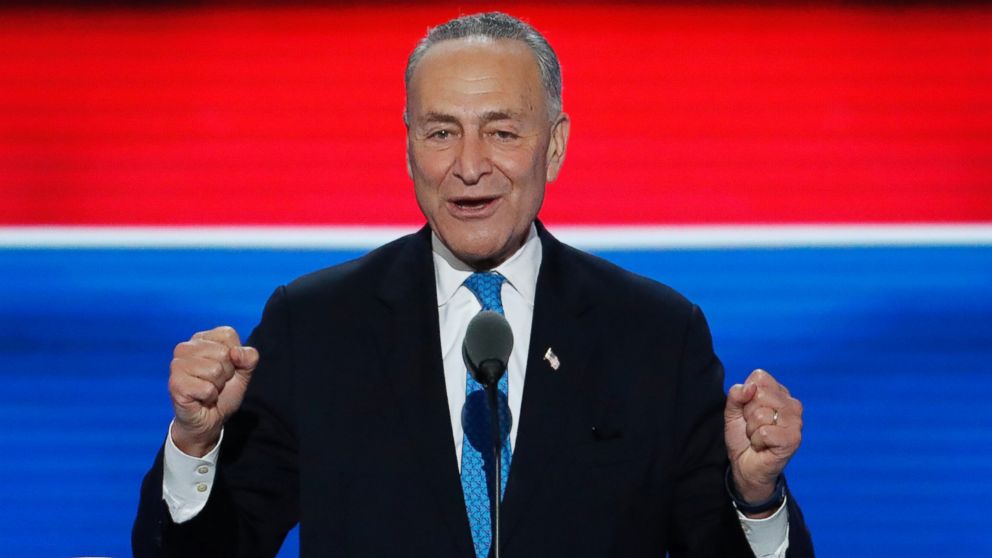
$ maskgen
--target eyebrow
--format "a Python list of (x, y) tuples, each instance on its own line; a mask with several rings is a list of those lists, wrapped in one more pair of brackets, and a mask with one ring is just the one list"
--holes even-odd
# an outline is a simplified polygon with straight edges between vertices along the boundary
[(503, 120), (512, 120), (519, 119), (520, 115), (514, 111), (488, 111), (483, 114), (481, 119), (483, 123), (488, 123)]
[(445, 123), (458, 124), (459, 122), (457, 118), (451, 115), (435, 112), (427, 112), (424, 117), (423, 122), (428, 123), (437, 123), (435, 122)]
[[(483, 124), (504, 120), (512, 120), (519, 119), (520, 115), (514, 111), (495, 110), (493, 111), (487, 111), (482, 114), (480, 119)], [(441, 123), (460, 124), (459, 119), (453, 115), (436, 112), (427, 112), (424, 117), (424, 123)]]

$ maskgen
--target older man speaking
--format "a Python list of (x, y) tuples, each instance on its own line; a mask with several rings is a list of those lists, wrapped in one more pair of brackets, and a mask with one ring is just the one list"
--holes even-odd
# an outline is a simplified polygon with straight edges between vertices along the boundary
[[(431, 30), (411, 54), (406, 73), (407, 165), (427, 227), (354, 261), (313, 273), (275, 291), (246, 347), (228, 326), (200, 332), (176, 347), (168, 385), (176, 414), (164, 447), (145, 481), (133, 536), (135, 556), (274, 556), (288, 531), (298, 522), (304, 556), (398, 557), (403, 556), (486, 558), (498, 547), (502, 556), (525, 557), (810, 556), (813, 549), (798, 508), (784, 486), (783, 469), (800, 444), (803, 408), (770, 374), (758, 370), (724, 396), (722, 371), (700, 310), (671, 289), (558, 243), (537, 220), (547, 183), (555, 179), (565, 158), (571, 120), (562, 110), (560, 65), (548, 42), (530, 26), (502, 13), (463, 16)], [(461, 348), (468, 323), (482, 309), (504, 314), (516, 340), (498, 387), (506, 431), (496, 436), (503, 465), (503, 493), (496, 496), (492, 437), (474, 425), (485, 420), (480, 386), (467, 372)], [(490, 515), (492, 497), (503, 501), (497, 541)]]

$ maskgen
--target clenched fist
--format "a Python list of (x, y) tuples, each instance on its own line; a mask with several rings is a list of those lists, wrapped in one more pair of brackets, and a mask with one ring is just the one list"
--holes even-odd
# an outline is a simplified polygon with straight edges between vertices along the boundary
[(187, 454), (198, 457), (205, 455), (216, 445), (225, 422), (240, 406), (253, 371), (259, 360), (259, 352), (251, 347), (241, 346), (239, 336), (232, 327), (224, 326), (194, 334), (189, 341), (180, 343), (176, 346), (170, 368), (169, 389), (174, 408), (175, 418), (171, 433), (173, 441), (180, 450)]
[(803, 405), (790, 395), (789, 391), (765, 370), (754, 370), (744, 383), (733, 386), (729, 391), (725, 411), (725, 437), (734, 482), (739, 494), (748, 502), (762, 502), (774, 493), (776, 481), (801, 443)]

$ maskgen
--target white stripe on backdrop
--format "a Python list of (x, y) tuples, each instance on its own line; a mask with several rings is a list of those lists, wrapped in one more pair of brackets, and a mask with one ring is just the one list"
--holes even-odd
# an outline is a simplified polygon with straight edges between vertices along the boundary
[[(692, 249), (902, 246), (992, 246), (992, 224), (896, 224), (874, 225), (799, 225), (617, 226), (551, 226), (552, 233), (565, 242), (586, 249)], [(0, 249), (23, 248), (70, 248), (251, 249), (370, 249), (415, 230), (417, 226), (323, 226), (301, 227), (267, 226), (144, 227), (88, 226), (16, 226), (0, 228)]]

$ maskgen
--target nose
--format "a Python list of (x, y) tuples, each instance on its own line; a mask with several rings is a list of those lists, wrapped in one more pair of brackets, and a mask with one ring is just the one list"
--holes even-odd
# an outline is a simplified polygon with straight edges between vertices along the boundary
[(473, 134), (466, 134), (460, 146), (460, 151), (455, 161), (453, 173), (467, 185), (477, 184), (484, 176), (492, 172), (492, 166), (487, 146), (483, 139)]

